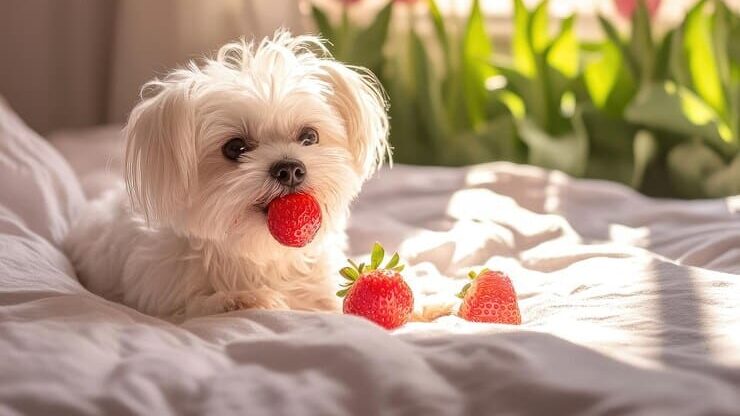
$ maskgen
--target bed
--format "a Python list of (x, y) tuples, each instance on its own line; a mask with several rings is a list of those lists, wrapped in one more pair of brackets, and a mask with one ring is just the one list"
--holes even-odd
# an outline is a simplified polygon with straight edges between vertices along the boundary
[(452, 316), (408, 324), (390, 333), (361, 318), (328, 313), (247, 310), (194, 319), (175, 325), (97, 297), (80, 285), (60, 246), (71, 218), (88, 199), (119, 183), (121, 138), (117, 127), (61, 132), (43, 140), (0, 102), (0, 415), (37, 414), (92, 415), (96, 414), (331, 415), (605, 415), (610, 414), (739, 415), (740, 406), (740, 197), (697, 201), (653, 200), (613, 183), (572, 179), (562, 173), (500, 162), (462, 168), (396, 166), (377, 173), (353, 207), (348, 255), (361, 260), (376, 239), (400, 254), (410, 265), (406, 272), (417, 298), (417, 307), (453, 301), (468, 270), (486, 267), (508, 271), (517, 290), (524, 323), (520, 327), (471, 323)]

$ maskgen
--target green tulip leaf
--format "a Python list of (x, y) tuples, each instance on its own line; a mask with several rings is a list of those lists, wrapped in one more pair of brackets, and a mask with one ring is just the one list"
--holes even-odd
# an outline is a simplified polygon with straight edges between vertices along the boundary
[(554, 40), (548, 50), (547, 57), (547, 61), (549, 65), (563, 74), (568, 77), (574, 77), (578, 74), (579, 54), (578, 40), (575, 35), (574, 27), (575, 19), (575, 15), (569, 17), (562, 22), (560, 32)]
[(635, 85), (621, 49), (612, 42), (604, 42), (601, 47), (601, 52), (598, 58), (586, 64), (583, 75), (585, 85), (591, 100), (597, 108), (601, 109), (613, 116), (621, 116), (629, 102), (635, 94)]
[(740, 154), (738, 154), (729, 165), (712, 173), (706, 181), (704, 185), (704, 190), (705, 196), (712, 197), (720, 197), (736, 195), (740, 195)]
[(379, 11), (370, 25), (359, 32), (354, 40), (354, 47), (349, 50), (350, 63), (367, 67), (374, 72), (380, 72), (383, 60), (383, 46), (385, 45), (389, 29), (393, 7), (393, 2), (391, 1)]
[(684, 23), (684, 51), (687, 59), (693, 87), (697, 94), (721, 116), (725, 115), (726, 108), (718, 62), (714, 51), (710, 18), (704, 12), (705, 1), (701, 0), (690, 10)]
[(462, 62), (463, 72), (462, 76), (465, 106), (469, 119), (473, 127), (480, 126), (485, 120), (485, 110), (488, 94), (485, 88), (486, 79), (496, 73), (489, 64), (492, 54), (492, 44), (485, 30), (485, 22), (480, 6), (479, 0), (474, 0), (468, 21), (466, 25), (462, 43)]
[(654, 68), (655, 51), (650, 26), (650, 18), (648, 10), (644, 0), (639, 0), (632, 20), (632, 32), (629, 47), (632, 58), (632, 62), (635, 62), (639, 68), (639, 79), (644, 82), (649, 80), (652, 76)]
[(672, 82), (668, 81), (662, 84), (652, 83), (644, 86), (625, 112), (625, 118), (630, 122), (691, 137), (696, 136), (703, 138), (727, 154), (733, 155), (737, 150), (737, 144), (729, 128), (712, 108), (689, 90)]
[(316, 24), (319, 31), (322, 36), (329, 40), (333, 42), (336, 40), (335, 34), (333, 29), (326, 14), (319, 8), (315, 5), (311, 5), (311, 10), (313, 19)]
[(646, 130), (641, 130), (634, 136), (633, 149), (633, 160), (634, 158), (632, 177), (630, 184), (634, 189), (639, 189), (643, 181), (645, 172), (649, 164), (654, 160), (657, 155), (658, 149), (658, 145), (656, 140), (652, 134)]
[(610, 115), (591, 106), (581, 106), (582, 119), (589, 139), (589, 159), (586, 173), (587, 177), (612, 180), (630, 185), (634, 182), (635, 171), (633, 138), (637, 130), (634, 126), (627, 123), (620, 117)]
[(529, 31), (530, 13), (524, 4), (523, 0), (514, 0), (514, 32), (512, 35), (512, 49), (515, 69), (519, 71), (527, 77), (533, 78), (536, 74), (536, 68), (534, 58), (534, 53), (530, 41)]
[(671, 149), (667, 158), (667, 166), (672, 186), (675, 192), (683, 197), (690, 198), (698, 198), (706, 196), (705, 183), (709, 177), (716, 173), (721, 171), (724, 167), (724, 163), (721, 157), (702, 143), (695, 141), (695, 142), (680, 144)]
[(531, 46), (531, 49), (535, 54), (543, 52), (549, 45), (549, 36), (548, 32), (549, 26), (549, 6), (549, 0), (542, 0), (535, 8), (529, 16), (528, 32), (528, 41)]
[(559, 170), (574, 176), (582, 176), (585, 172), (587, 163), (588, 143), (585, 130), (579, 115), (573, 117), (574, 131), (558, 137), (550, 136), (539, 128), (535, 123), (528, 119), (518, 121), (518, 129), (521, 139), (527, 144), (529, 151), (528, 163), (546, 168)]

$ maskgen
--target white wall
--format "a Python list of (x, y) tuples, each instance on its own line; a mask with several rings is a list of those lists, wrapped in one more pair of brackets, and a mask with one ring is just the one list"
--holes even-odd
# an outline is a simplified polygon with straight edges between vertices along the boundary
[(273, 32), (277, 27), (286, 26), (295, 31), (302, 31), (303, 23), (296, 0), (4, 0), (0, 4), (0, 93), (33, 128), (43, 133), (56, 129), (123, 121), (137, 99), (140, 86), (146, 81), (174, 67), (213, 51), (226, 42), (243, 36), (260, 38)]

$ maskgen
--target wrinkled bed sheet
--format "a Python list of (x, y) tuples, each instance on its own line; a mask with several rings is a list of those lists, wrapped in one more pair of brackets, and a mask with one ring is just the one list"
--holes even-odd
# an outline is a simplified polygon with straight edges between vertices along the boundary
[(59, 247), (71, 217), (85, 201), (115, 183), (120, 165), (120, 139), (116, 128), (55, 134), (51, 140), (65, 158), (5, 109), (0, 118), (0, 414), (105, 414), (452, 415), (476, 414), (569, 415), (624, 414), (709, 415), (740, 414), (740, 197), (692, 202), (647, 199), (617, 184), (572, 179), (562, 174), (531, 167), (497, 163), (456, 169), (400, 166), (383, 170), (367, 185), (352, 211), (349, 256), (362, 257), (375, 239), (400, 252), (412, 266), (407, 270), (419, 307), (451, 301), (469, 268), (489, 267), (509, 272), (518, 293), (524, 322), (521, 327), (469, 323), (448, 315), (430, 323), (412, 323), (392, 333), (359, 318), (332, 314), (273, 311), (242, 311), (191, 320), (177, 326), (104, 300), (84, 290)]

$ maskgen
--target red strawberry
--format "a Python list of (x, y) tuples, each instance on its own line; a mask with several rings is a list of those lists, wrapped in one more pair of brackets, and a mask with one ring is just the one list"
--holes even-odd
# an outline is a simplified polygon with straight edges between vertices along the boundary
[(398, 265), (399, 257), (395, 252), (391, 259), (383, 268), (379, 268), (384, 256), (384, 249), (377, 242), (372, 249), (370, 265), (361, 264), (357, 266), (352, 260), (348, 260), (353, 267), (346, 267), (340, 270), (340, 274), (349, 281), (343, 284), (344, 289), (337, 292), (337, 296), (344, 297), (343, 309), (344, 313), (362, 316), (388, 329), (394, 329), (406, 323), (413, 309), (413, 293), (400, 274), (404, 266)]
[(294, 193), (272, 200), (268, 206), (267, 217), (268, 228), (273, 237), (283, 245), (291, 247), (303, 247), (312, 241), (321, 225), (322, 217), (320, 207), (317, 201), (310, 195), (302, 193)]
[(468, 321), (511, 324), (517, 325), (521, 324), (521, 316), (517, 301), (517, 297), (509, 277), (501, 272), (484, 269), (477, 275), (471, 271), (469, 276), (473, 281), (465, 285), (458, 296), (463, 299), (458, 315)]

